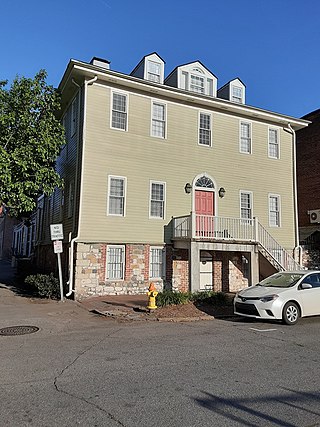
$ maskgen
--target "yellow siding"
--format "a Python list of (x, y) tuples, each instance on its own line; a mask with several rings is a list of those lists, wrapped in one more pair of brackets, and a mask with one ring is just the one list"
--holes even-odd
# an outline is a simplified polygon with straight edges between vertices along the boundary
[[(263, 225), (268, 228), (268, 192), (281, 195), (281, 229), (268, 229), (283, 246), (291, 249), (294, 245), (293, 192), (292, 183), (292, 136), (280, 128), (280, 160), (268, 159), (268, 123), (252, 122), (252, 154), (248, 155), (239, 153), (239, 117), (223, 114), (212, 110), (213, 126), (213, 143), (211, 148), (198, 145), (198, 119), (199, 111), (209, 111), (196, 106), (179, 105), (171, 102), (167, 102), (167, 139), (161, 139), (150, 136), (151, 112), (151, 103), (153, 98), (129, 92), (129, 109), (128, 132), (110, 129), (110, 106), (111, 88), (100, 85), (93, 85), (88, 87), (87, 124), (85, 155), (83, 199), (83, 213), (80, 238), (91, 242), (136, 243), (144, 242), (161, 243), (164, 238), (164, 226), (169, 224), (172, 216), (188, 215), (192, 209), (192, 194), (185, 194), (184, 187), (187, 182), (191, 183), (196, 176), (204, 172), (210, 175), (216, 183), (218, 190), (222, 185), (226, 190), (226, 196), (222, 199), (217, 198), (216, 212), (219, 216), (240, 217), (239, 190), (248, 190), (253, 192), (253, 211)], [(125, 176), (127, 180), (126, 217), (107, 216), (108, 175)], [(166, 182), (166, 219), (149, 219), (149, 196), (150, 180)]]

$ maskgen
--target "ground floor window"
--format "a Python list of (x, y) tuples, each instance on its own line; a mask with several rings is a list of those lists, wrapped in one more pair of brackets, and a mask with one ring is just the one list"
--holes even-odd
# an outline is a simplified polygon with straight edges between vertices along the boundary
[(153, 279), (156, 278), (162, 278), (164, 274), (164, 249), (161, 247), (152, 247), (150, 248), (149, 267), (149, 277)]
[(107, 248), (107, 255), (106, 278), (108, 280), (124, 280), (125, 255), (125, 247), (123, 246), (114, 245), (110, 246), (110, 244)]

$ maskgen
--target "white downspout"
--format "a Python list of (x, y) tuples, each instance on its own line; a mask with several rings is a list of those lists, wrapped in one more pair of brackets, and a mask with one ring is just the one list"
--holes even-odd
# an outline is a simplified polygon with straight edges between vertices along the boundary
[(298, 261), (301, 266), (302, 260), (302, 254), (301, 247), (299, 241), (298, 215), (297, 191), (296, 160), (296, 134), (290, 123), (288, 123), (288, 127), (291, 134), (292, 134), (293, 154), (293, 180), (294, 202), (294, 210), (295, 232), (295, 240), (294, 257), (297, 262), (297, 258), (296, 254), (298, 250)]
[[(82, 150), (81, 171), (79, 199), (79, 210), (78, 225), (77, 236), (72, 239), (70, 243), (69, 264), (69, 279), (67, 283), (69, 284), (69, 291), (66, 295), (68, 298), (74, 291), (73, 287), (74, 271), (73, 263), (74, 261), (74, 244), (80, 236), (80, 232), (82, 212), (83, 187), (84, 165), (85, 154), (86, 130), (86, 114), (87, 92), (87, 88), (89, 84), (93, 84), (98, 78), (97, 74), (95, 77), (90, 80), (84, 82), (84, 97), (83, 108), (84, 114), (83, 121), (82, 144)], [(71, 232), (69, 235), (71, 239)], [(73, 83), (77, 84), (73, 80)]]

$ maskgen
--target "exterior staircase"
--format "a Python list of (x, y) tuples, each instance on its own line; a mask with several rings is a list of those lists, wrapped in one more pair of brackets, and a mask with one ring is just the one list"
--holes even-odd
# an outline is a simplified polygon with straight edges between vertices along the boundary
[(263, 226), (259, 223), (258, 218), (250, 219), (231, 218), (201, 215), (191, 212), (190, 215), (173, 218), (173, 240), (188, 239), (192, 239), (202, 241), (216, 241), (230, 243), (248, 243), (257, 245), (259, 251), (268, 262), (278, 271), (295, 271), (304, 269), (293, 257), (286, 249), (281, 246)]

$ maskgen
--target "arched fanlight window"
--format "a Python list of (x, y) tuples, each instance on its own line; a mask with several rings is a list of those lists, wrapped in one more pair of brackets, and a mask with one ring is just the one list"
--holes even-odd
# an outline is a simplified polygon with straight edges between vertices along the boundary
[(204, 74), (204, 72), (199, 68), (193, 68), (192, 71), (200, 74)]
[(206, 176), (201, 176), (196, 182), (195, 186), (199, 188), (199, 187), (201, 188), (214, 189), (214, 185), (211, 179)]

